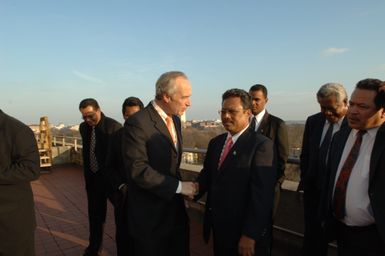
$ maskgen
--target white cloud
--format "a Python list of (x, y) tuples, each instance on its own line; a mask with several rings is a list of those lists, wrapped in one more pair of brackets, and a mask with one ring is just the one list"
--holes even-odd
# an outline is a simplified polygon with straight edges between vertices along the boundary
[(84, 80), (95, 83), (102, 83), (104, 82), (100, 79), (86, 74), (78, 71), (77, 70), (73, 70), (72, 73), (76, 76)]
[(329, 56), (337, 55), (345, 53), (349, 51), (349, 49), (347, 48), (332, 48), (334, 47), (326, 49), (323, 52), (324, 55)]

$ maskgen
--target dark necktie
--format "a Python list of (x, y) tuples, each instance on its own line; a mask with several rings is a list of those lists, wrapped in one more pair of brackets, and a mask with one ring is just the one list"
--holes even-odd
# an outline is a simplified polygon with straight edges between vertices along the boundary
[(254, 115), (250, 120), (250, 129), (254, 131), (255, 131), (256, 125), (256, 118)]
[(319, 149), (319, 157), (320, 165), (323, 169), (326, 165), (327, 159), (327, 156), (329, 149), (333, 133), (333, 126), (335, 126), (331, 123), (329, 123), (329, 126), (322, 142)]
[(345, 215), (345, 210), (346, 192), (347, 186), (351, 172), (355, 164), (358, 157), (360, 148), (362, 141), (362, 137), (366, 132), (366, 130), (362, 130), (357, 133), (355, 142), (341, 169), (340, 173), (335, 186), (334, 196), (333, 200), (333, 204), (334, 214), (337, 219), (343, 219)]
[(98, 170), (98, 164), (95, 153), (96, 143), (96, 139), (95, 128), (93, 125), (92, 127), (90, 141), (90, 170), (93, 172), (97, 172)]

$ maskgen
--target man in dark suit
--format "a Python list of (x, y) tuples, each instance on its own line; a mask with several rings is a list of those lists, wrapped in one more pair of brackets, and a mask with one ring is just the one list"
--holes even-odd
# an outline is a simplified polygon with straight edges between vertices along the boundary
[(102, 249), (103, 232), (107, 208), (107, 200), (108, 176), (106, 166), (106, 160), (107, 152), (110, 146), (112, 134), (122, 127), (118, 122), (104, 115), (101, 110), (97, 101), (91, 98), (88, 98), (81, 101), (79, 105), (79, 109), (85, 122), (81, 122), (79, 130), (82, 138), (83, 146), (82, 154), (83, 156), (83, 165), (88, 204), (89, 232), (89, 244), (84, 253), (84, 256), (94, 256), (99, 255)]
[(190, 105), (190, 98), (192, 91), (189, 80), (184, 73), (177, 71), (171, 71), (161, 75), (156, 84), (155, 99), (149, 103), (146, 107), (125, 121), (123, 140), (123, 152), (124, 162), (128, 179), (127, 190), (127, 210), (129, 226), (129, 235), (132, 242), (131, 255), (138, 256), (144, 255), (149, 256), (180, 256), (189, 255), (189, 222), (184, 203), (184, 196), (192, 197), (196, 192), (196, 187), (194, 183), (181, 181), (181, 175), (179, 169), (182, 151), (181, 123), (179, 116), (183, 114)]
[(203, 168), (198, 178), (199, 186), (199, 194), (195, 200), (207, 192), (207, 198), (204, 217), (204, 239), (208, 242), (211, 229), (213, 233), (214, 249), (215, 256), (236, 255), (269, 255), (271, 235), (273, 197), (276, 178), (276, 168), (274, 158), (273, 142), (266, 137), (248, 128), (251, 111), (251, 99), (246, 91), (239, 89), (232, 89), (225, 92), (222, 97), (222, 108), (220, 112), (223, 126), (228, 132), (212, 139), (209, 144)]
[(346, 121), (344, 117), (347, 111), (348, 101), (346, 91), (342, 85), (335, 83), (329, 83), (322, 86), (317, 93), (317, 99), (321, 109), (321, 112), (307, 118), (303, 138), (300, 160), (301, 179), (298, 190), (303, 191), (304, 217), (305, 230), (303, 244), (303, 256), (317, 255), (324, 256), (327, 254), (327, 243), (321, 234), (321, 224), (317, 216), (321, 198), (321, 189), (324, 187), (326, 175), (326, 157), (333, 134), (341, 128), (347, 125)]
[(33, 196), (30, 182), (39, 178), (40, 170), (40, 165), (38, 149), (34, 135), (31, 129), (21, 122), (6, 114), (0, 110), (0, 228), (0, 255), (5, 256), (35, 256), (34, 243), (34, 232), (36, 227)]
[(385, 92), (380, 92), (379, 88), (385, 86), (385, 82), (375, 79), (366, 79), (358, 82), (351, 96), (347, 116), (349, 127), (342, 129), (334, 136), (329, 155), (328, 168), (330, 172), (326, 199), (322, 213), (326, 213), (325, 227), (330, 240), (336, 237), (339, 256), (348, 256), (385, 255), (385, 132)]
[(278, 207), (280, 197), (281, 187), (285, 177), (284, 173), (289, 152), (287, 128), (285, 122), (281, 119), (275, 116), (268, 113), (265, 107), (268, 101), (268, 92), (265, 86), (261, 84), (257, 84), (252, 86), (249, 90), (249, 94), (252, 99), (252, 108), (251, 110), (253, 115), (250, 126), (252, 129), (264, 135), (269, 138), (274, 142), (274, 146), (277, 157), (277, 180), (275, 189), (273, 213), (274, 218), (276, 211)]
[[(127, 179), (122, 156), (122, 143), (121, 143), (123, 136), (124, 129), (123, 127), (114, 133), (107, 158), (107, 169), (109, 173), (111, 183), (109, 187), (109, 197), (114, 206), (115, 223), (116, 229), (115, 237), (118, 256), (124, 256), (129, 255), (130, 242), (128, 238), (128, 229), (126, 207), (127, 185)], [(135, 113), (144, 108), (142, 101), (136, 97), (127, 97), (123, 103), (122, 108), (122, 113), (124, 120), (126, 120)]]

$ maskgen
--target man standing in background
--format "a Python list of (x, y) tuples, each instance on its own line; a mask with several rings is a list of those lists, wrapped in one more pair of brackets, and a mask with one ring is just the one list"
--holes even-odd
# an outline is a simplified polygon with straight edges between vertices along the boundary
[(277, 160), (277, 180), (275, 188), (273, 212), (273, 219), (275, 215), (279, 204), (282, 182), (284, 181), (286, 164), (289, 152), (287, 128), (285, 122), (281, 119), (267, 112), (265, 107), (268, 101), (268, 92), (266, 87), (261, 84), (255, 84), (248, 90), (252, 100), (252, 112), (253, 116), (251, 120), (250, 127), (253, 130), (262, 134), (271, 139), (274, 143), (274, 151), (276, 152)]
[(184, 202), (184, 196), (192, 197), (197, 192), (196, 185), (192, 182), (182, 182), (179, 168), (181, 160), (182, 150), (181, 124), (179, 116), (183, 114), (190, 105), (190, 98), (192, 90), (189, 80), (184, 73), (177, 71), (171, 71), (161, 75), (156, 83), (155, 99), (148, 104), (145, 108), (128, 119), (125, 123), (123, 141), (123, 158), (128, 179), (127, 190), (127, 202), (129, 226), (129, 235), (132, 242), (132, 256), (184, 256), (189, 255), (189, 222)]
[[(122, 142), (124, 129), (123, 127), (113, 134), (112, 143), (111, 143), (107, 158), (107, 167), (110, 178), (109, 197), (114, 206), (115, 224), (116, 230), (115, 237), (118, 256), (123, 256), (130, 255), (129, 253), (130, 243), (128, 235), (128, 229), (129, 229), (127, 221), (128, 215), (126, 206), (127, 188), (127, 177), (124, 166), (122, 154)], [(126, 120), (144, 107), (142, 102), (139, 98), (133, 97), (127, 97), (122, 106), (122, 113), (124, 120)]]
[(326, 199), (322, 213), (326, 213), (325, 226), (329, 240), (337, 239), (338, 256), (385, 256), (385, 132), (385, 92), (379, 90), (384, 86), (385, 82), (377, 79), (365, 79), (358, 82), (349, 102), (347, 117), (349, 126), (342, 129), (335, 135), (330, 149), (328, 169), (330, 173)]
[(89, 244), (84, 253), (84, 256), (99, 256), (102, 249), (103, 232), (106, 216), (107, 206), (108, 172), (107, 174), (106, 161), (107, 153), (110, 146), (113, 133), (122, 127), (118, 122), (104, 115), (101, 110), (97, 101), (91, 98), (88, 98), (81, 101), (79, 105), (79, 109), (85, 122), (81, 122), (79, 130), (82, 138), (83, 146), (82, 154), (83, 156), (83, 165), (88, 205), (89, 231)]
[(322, 111), (307, 118), (304, 131), (300, 161), (301, 179), (298, 190), (303, 191), (304, 217), (305, 230), (303, 244), (303, 256), (325, 256), (327, 253), (327, 242), (322, 235), (320, 221), (318, 217), (321, 198), (321, 191), (325, 185), (326, 173), (326, 162), (330, 144), (333, 134), (347, 125), (346, 119), (344, 118), (348, 108), (348, 100), (346, 92), (344, 88), (341, 84), (333, 83), (327, 83), (320, 88), (317, 93), (317, 99)]

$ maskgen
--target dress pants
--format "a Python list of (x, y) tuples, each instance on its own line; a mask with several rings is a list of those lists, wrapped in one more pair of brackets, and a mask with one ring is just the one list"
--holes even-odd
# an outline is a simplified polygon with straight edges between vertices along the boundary
[(95, 253), (99, 252), (102, 248), (103, 235), (104, 225), (106, 219), (107, 203), (107, 190), (106, 182), (103, 175), (96, 173), (86, 177), (86, 187), (88, 203), (89, 232), (89, 245), (87, 251), (91, 253)]
[(190, 256), (189, 235), (189, 225), (186, 221), (186, 225), (176, 226), (162, 234), (150, 234), (146, 237), (134, 237), (130, 236), (130, 253), (126, 255), (135, 256)]
[(125, 256), (130, 255), (129, 252), (130, 244), (128, 229), (129, 229), (128, 224), (127, 217), (126, 192), (117, 191), (114, 197), (114, 212), (116, 231), (115, 236), (117, 251), (117, 256)]
[(337, 240), (338, 250), (338, 256), (385, 256), (385, 242), (381, 238), (379, 234), (375, 224), (369, 226), (363, 227), (356, 227), (346, 226), (343, 222), (336, 221)]
[(302, 256), (327, 256), (328, 243), (321, 228), (321, 224), (318, 217), (319, 215), (319, 208), (321, 193), (318, 189), (306, 189), (303, 194), (304, 214), (304, 221), (305, 227), (304, 238), (303, 243)]

